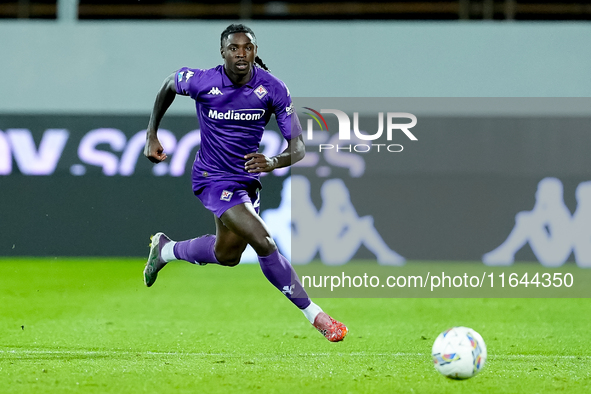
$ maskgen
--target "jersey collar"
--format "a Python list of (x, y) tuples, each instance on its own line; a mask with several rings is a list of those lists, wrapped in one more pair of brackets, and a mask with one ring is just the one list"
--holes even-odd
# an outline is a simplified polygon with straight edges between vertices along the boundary
[[(225, 67), (221, 64), (221, 69), (222, 83), (223, 87), (230, 87), (235, 86), (233, 82), (230, 80), (225, 71)], [(256, 82), (258, 71), (258, 66), (254, 65), (253, 64), (252, 72), (252, 76), (250, 80), (244, 85), (242, 86), (246, 86), (250, 88), (254, 88)]]

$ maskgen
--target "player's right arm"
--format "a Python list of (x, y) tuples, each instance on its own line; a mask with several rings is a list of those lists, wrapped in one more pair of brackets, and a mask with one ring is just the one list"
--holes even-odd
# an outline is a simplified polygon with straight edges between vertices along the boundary
[(174, 100), (177, 93), (175, 83), (177, 72), (175, 72), (165, 79), (156, 97), (147, 129), (147, 138), (144, 150), (144, 154), (151, 162), (156, 163), (161, 162), (167, 158), (167, 156), (157, 137), (157, 131), (161, 121), (165, 113)]

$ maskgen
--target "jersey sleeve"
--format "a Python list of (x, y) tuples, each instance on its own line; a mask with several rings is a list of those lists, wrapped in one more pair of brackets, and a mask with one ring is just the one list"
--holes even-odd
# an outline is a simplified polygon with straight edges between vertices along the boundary
[(176, 72), (175, 84), (176, 88), (176, 92), (181, 95), (189, 96), (194, 99), (196, 98), (199, 91), (199, 81), (200, 77), (204, 70), (196, 69), (192, 69), (185, 67), (183, 67)]
[(302, 129), (293, 103), (288, 89), (283, 82), (280, 81), (275, 90), (273, 100), (273, 108), (279, 128), (283, 136), (287, 141), (297, 137), (302, 134)]

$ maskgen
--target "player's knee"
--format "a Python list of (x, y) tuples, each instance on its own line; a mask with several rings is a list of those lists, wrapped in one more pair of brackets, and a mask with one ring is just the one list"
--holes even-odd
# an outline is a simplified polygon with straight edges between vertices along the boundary
[(228, 267), (234, 267), (236, 266), (240, 263), (240, 259), (236, 259), (232, 260), (227, 260), (223, 262), (220, 262), (220, 265)]
[(240, 248), (236, 249), (233, 249), (226, 250), (215, 250), (216, 258), (218, 260), (219, 264), (224, 266), (233, 267), (240, 263), (241, 256), (244, 248)]
[(255, 251), (259, 256), (267, 256), (273, 253), (273, 252), (278, 249), (273, 239), (269, 236), (267, 236), (256, 239), (251, 242), (251, 245)]
[(240, 256), (230, 255), (223, 255), (219, 256), (215, 255), (220, 265), (224, 266), (233, 267), (239, 264), (240, 262)]

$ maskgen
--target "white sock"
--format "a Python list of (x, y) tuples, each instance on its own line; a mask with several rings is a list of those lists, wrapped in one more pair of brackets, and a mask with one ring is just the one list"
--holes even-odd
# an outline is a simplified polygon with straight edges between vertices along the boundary
[(177, 243), (174, 241), (170, 241), (162, 247), (161, 253), (161, 257), (165, 262), (169, 262), (174, 260), (178, 260), (174, 254), (174, 245)]
[(313, 324), (316, 317), (319, 313), (323, 312), (321, 308), (313, 302), (311, 302), (311, 304), (306, 308), (301, 310), (304, 314), (306, 318), (310, 321), (311, 324)]

